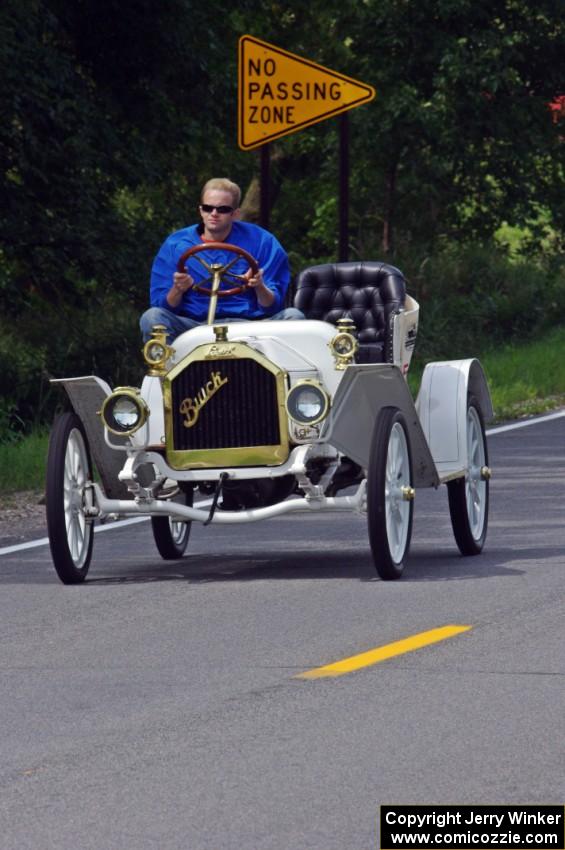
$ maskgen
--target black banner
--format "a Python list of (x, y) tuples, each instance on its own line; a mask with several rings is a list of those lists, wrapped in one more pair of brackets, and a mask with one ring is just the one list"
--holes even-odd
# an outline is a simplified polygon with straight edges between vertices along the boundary
[(432, 806), (380, 805), (380, 850), (406, 850), (410, 848), (427, 848), (431, 850), (492, 850), (498, 848), (536, 848), (540, 850), (565, 850), (564, 806), (555, 805), (491, 805), (436, 805)]

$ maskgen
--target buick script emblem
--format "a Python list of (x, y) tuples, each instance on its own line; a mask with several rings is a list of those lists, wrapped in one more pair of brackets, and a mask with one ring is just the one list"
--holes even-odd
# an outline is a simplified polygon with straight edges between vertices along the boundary
[(189, 397), (182, 400), (179, 406), (179, 412), (184, 415), (183, 426), (190, 429), (197, 421), (201, 410), (204, 406), (221, 387), (227, 383), (229, 379), (221, 376), (220, 372), (211, 372), (210, 379), (198, 392), (194, 398)]

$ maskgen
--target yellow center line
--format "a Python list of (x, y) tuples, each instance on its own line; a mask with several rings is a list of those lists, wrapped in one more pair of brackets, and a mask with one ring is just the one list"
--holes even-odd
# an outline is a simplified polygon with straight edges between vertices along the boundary
[(308, 679), (315, 679), (325, 677), (334, 677), (346, 674), (357, 670), (421, 648), (428, 645), (433, 644), (470, 630), (473, 626), (465, 625), (446, 625), (411, 636), (338, 661), (296, 675), (295, 678)]

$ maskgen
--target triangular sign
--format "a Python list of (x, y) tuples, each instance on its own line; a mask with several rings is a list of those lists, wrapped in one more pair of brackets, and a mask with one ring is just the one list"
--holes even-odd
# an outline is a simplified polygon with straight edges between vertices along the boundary
[(238, 129), (238, 145), (246, 151), (371, 101), (376, 95), (375, 88), (248, 35), (243, 35), (239, 41)]

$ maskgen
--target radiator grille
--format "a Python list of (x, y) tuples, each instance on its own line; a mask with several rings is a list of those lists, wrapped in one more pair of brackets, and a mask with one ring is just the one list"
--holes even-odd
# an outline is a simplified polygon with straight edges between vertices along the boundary
[[(173, 430), (173, 446), (175, 451), (202, 450), (278, 445), (281, 441), (279, 424), (276, 376), (252, 358), (195, 361), (189, 364), (171, 383)], [(181, 406), (186, 399), (205, 401), (198, 410), (196, 422), (190, 427), (185, 426), (186, 414), (181, 412)]]

